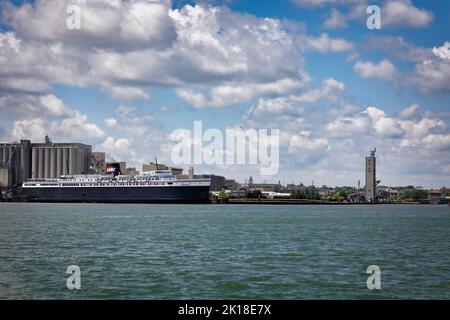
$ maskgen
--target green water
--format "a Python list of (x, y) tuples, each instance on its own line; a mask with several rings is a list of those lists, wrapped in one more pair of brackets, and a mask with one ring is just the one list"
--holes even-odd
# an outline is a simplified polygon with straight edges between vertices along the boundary
[[(42, 204), (1, 203), (0, 208), (0, 299), (136, 299), (345, 299), (450, 298), (450, 206), (313, 206), (161, 205)], [(68, 265), (78, 265), (81, 270), (81, 290), (69, 290), (66, 286)], [(368, 290), (366, 268), (370, 265), (378, 265), (381, 270), (381, 290)]]

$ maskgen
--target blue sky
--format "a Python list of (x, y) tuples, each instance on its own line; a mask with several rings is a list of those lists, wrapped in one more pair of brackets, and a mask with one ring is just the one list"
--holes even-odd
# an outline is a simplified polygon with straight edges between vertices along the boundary
[[(202, 120), (205, 128), (281, 129), (280, 154), (280, 170), (276, 176), (261, 176), (257, 166), (196, 166), (197, 171), (218, 173), (242, 181), (252, 174), (257, 180), (307, 182), (314, 180), (317, 184), (354, 185), (363, 178), (364, 157), (373, 146), (379, 149), (379, 177), (385, 185), (409, 184), (440, 188), (449, 181), (450, 173), (450, 42), (450, 3), (446, 1), (393, 0), (371, 1), (337, 0), (235, 1), (174, 1), (118, 0), (112, 3), (104, 0), (88, 0), (81, 3), (81, 30), (70, 30), (66, 27), (67, 7), (77, 3), (71, 0), (57, 1), (48, 0), (2, 2), (0, 30), (0, 137), (6, 141), (27, 138), (40, 142), (47, 133), (56, 141), (78, 141), (92, 144), (95, 150), (105, 151), (110, 159), (123, 160), (138, 168), (156, 156), (170, 164), (171, 133), (178, 128), (192, 129), (194, 120)], [(381, 6), (381, 30), (368, 30), (365, 9), (372, 3)]]

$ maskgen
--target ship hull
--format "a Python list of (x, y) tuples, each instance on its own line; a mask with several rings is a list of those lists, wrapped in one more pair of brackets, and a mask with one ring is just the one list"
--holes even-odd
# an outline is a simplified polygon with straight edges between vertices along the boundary
[(22, 188), (22, 195), (25, 200), (31, 202), (87, 202), (110, 203), (207, 203), (209, 199), (209, 186), (175, 186), (153, 187), (122, 187), (119, 186), (115, 187), (44, 187)]

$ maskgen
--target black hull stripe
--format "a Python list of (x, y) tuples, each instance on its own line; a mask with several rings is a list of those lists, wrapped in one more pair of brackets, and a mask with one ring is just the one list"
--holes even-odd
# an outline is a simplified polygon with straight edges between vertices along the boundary
[(77, 187), (47, 188), (43, 187), (37, 188), (22, 188), (22, 194), (25, 200), (39, 202), (79, 202), (122, 203), (207, 203), (209, 196), (209, 186), (190, 186), (188, 187), (143, 188), (118, 187), (114, 188), (91, 187), (87, 188)]

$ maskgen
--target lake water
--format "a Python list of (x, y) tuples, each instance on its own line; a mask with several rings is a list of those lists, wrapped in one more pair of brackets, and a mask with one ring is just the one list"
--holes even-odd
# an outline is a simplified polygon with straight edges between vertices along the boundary
[[(0, 299), (256, 299), (408, 299), (450, 299), (450, 207), (426, 205), (326, 206), (198, 205), (44, 204), (16, 203), (0, 203)], [(378, 265), (381, 270), (381, 290), (368, 290), (366, 269), (369, 265)], [(69, 290), (66, 285), (68, 265), (78, 265), (81, 271), (81, 290)]]

